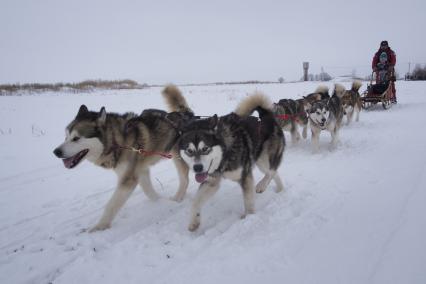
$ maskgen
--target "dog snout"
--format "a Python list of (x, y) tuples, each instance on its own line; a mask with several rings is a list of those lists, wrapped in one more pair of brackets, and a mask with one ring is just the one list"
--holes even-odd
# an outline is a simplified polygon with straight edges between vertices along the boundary
[(327, 119), (323, 118), (321, 120), (323, 123), (327, 121), (325, 120)]
[(203, 170), (203, 165), (201, 164), (195, 164), (193, 167), (194, 172), (199, 173), (201, 173)]
[(63, 151), (59, 148), (57, 148), (53, 151), (54, 155), (55, 155), (59, 158), (61, 158), (63, 155)]

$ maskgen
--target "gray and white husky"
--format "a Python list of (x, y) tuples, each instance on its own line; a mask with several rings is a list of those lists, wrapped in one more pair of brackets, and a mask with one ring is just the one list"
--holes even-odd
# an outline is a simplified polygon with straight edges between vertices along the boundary
[(346, 90), (343, 96), (342, 97), (342, 106), (344, 111), (344, 115), (346, 115), (347, 119), (346, 125), (347, 124), (348, 125), (352, 122), (354, 113), (356, 114), (356, 116), (355, 120), (359, 122), (359, 114), (361, 110), (362, 106), (361, 98), (359, 92), (359, 90), (362, 85), (363, 84), (359, 81), (354, 81), (350, 90)]
[(332, 148), (334, 148), (338, 141), (338, 136), (342, 121), (343, 117), (343, 110), (342, 105), (341, 98), (345, 92), (345, 88), (339, 84), (335, 84), (334, 92), (331, 98), (326, 98), (319, 101), (314, 101), (308, 105), (308, 111), (310, 124), (312, 135), (312, 139), (313, 151), (316, 152), (319, 150), (319, 137), (322, 130), (326, 130), (330, 132), (332, 138), (331, 143)]
[[(227, 178), (239, 183), (242, 187), (245, 210), (244, 215), (254, 213), (254, 191), (260, 193), (264, 191), (272, 179), (276, 182), (277, 192), (283, 190), (283, 185), (277, 170), (281, 162), (285, 145), (284, 136), (282, 130), (276, 121), (268, 98), (261, 94), (255, 94), (242, 101), (234, 112), (220, 117), (215, 116), (205, 119), (195, 120), (182, 124), (177, 123), (176, 126), (181, 129), (181, 135), (178, 142), (180, 155), (195, 174), (195, 178), (201, 185), (193, 201), (191, 212), (190, 231), (194, 231), (199, 227), (201, 218), (201, 209), (203, 205), (219, 188), (222, 179)], [(255, 187), (252, 172), (255, 163), (265, 175)], [(259, 113), (259, 118), (250, 116), (255, 110)]]
[[(66, 168), (73, 168), (80, 164), (83, 160), (87, 160), (101, 167), (114, 170), (118, 178), (118, 183), (115, 191), (106, 206), (103, 214), (99, 221), (90, 231), (103, 230), (109, 228), (116, 214), (125, 203), (137, 185), (141, 186), (148, 198), (155, 200), (159, 197), (153, 187), (150, 177), (150, 167), (162, 159), (166, 153), (172, 153), (179, 177), (179, 187), (174, 199), (178, 201), (182, 200), (186, 191), (188, 183), (188, 167), (178, 156), (176, 143), (179, 133), (166, 117), (167, 113), (160, 110), (151, 110), (145, 111), (139, 116), (133, 113), (128, 113), (121, 115), (113, 113), (107, 113), (104, 107), (99, 112), (89, 111), (86, 106), (82, 104), (76, 116), (66, 128), (66, 140), (54, 150), (54, 154), (63, 161)], [(191, 117), (193, 115), (180, 91), (174, 86), (170, 85), (164, 89), (163, 95), (177, 118)], [(132, 147), (136, 149), (142, 149), (140, 153), (132, 151)]]
[(307, 135), (308, 117), (304, 107), (304, 99), (299, 99), (295, 100), (291, 99), (282, 99), (277, 103), (273, 103), (273, 111), (280, 126), (284, 130), (290, 132), (291, 136), (292, 144), (297, 143), (300, 139), (300, 135), (298, 130), (298, 126), (301, 126), (303, 130), (302, 133), (303, 138), (306, 139)]

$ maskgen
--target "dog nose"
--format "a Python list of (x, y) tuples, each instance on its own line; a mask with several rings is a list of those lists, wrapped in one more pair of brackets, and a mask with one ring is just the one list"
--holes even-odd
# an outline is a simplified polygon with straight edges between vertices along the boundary
[(322, 118), (322, 122), (325, 122), (327, 120), (324, 118)]
[(199, 173), (203, 171), (203, 165), (201, 164), (197, 164), (193, 166), (194, 172)]
[(61, 149), (57, 148), (52, 152), (56, 155), (56, 156), (60, 158), (61, 156), (62, 158), (63, 153)]

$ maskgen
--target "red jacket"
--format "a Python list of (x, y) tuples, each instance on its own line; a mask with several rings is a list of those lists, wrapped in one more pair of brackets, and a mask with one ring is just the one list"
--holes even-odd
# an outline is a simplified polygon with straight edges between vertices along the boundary
[(391, 67), (395, 66), (396, 62), (396, 55), (394, 51), (389, 47), (387, 49), (383, 50), (379, 49), (375, 54), (373, 58), (372, 65), (372, 69), (374, 69), (377, 65), (379, 63), (379, 59), (380, 55), (382, 52), (386, 52), (387, 56), (387, 61), (388, 63)]

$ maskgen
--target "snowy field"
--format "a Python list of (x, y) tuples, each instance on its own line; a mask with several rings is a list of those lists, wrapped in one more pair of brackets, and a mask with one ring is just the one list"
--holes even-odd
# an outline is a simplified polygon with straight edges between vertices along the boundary
[[(84, 103), (93, 111), (105, 106), (108, 111), (120, 112), (131, 111), (140, 112), (146, 108), (165, 108), (159, 88), (135, 91), (116, 91), (85, 94), (52, 93), (28, 96), (0, 97), (0, 283), (426, 283), (426, 131), (426, 82), (397, 82), (399, 104), (386, 111), (379, 106), (373, 110), (360, 113), (360, 122), (343, 127), (337, 149), (329, 151), (330, 134), (321, 133), (319, 154), (312, 154), (309, 139), (286, 148), (284, 161), (279, 171), (285, 186), (285, 191), (277, 195), (272, 184), (264, 194), (256, 194), (256, 213), (242, 220), (243, 204), (241, 191), (237, 183), (223, 182), (220, 191), (205, 205), (201, 227), (194, 233), (187, 231), (190, 204), (198, 187), (192, 174), (188, 193), (182, 204), (168, 200), (177, 188), (177, 175), (171, 161), (165, 161), (153, 167), (152, 178), (156, 189), (164, 198), (156, 202), (149, 201), (138, 188), (107, 231), (88, 234), (85, 229), (95, 224), (114, 189), (115, 173), (94, 166), (86, 161), (73, 170), (67, 170), (51, 151), (64, 140), (64, 128), (76, 114), (79, 106)], [(188, 87), (181, 88), (192, 109), (199, 115), (226, 114), (249, 92), (259, 89), (276, 101), (282, 98), (298, 98), (313, 91), (318, 84), (310, 82), (269, 85), (251, 85)], [(256, 169), (256, 181), (261, 176)], [(347, 88), (351, 82), (343, 82)]]

